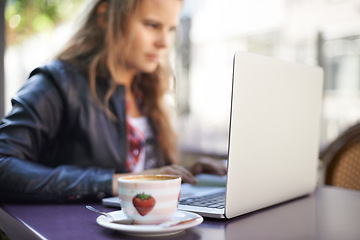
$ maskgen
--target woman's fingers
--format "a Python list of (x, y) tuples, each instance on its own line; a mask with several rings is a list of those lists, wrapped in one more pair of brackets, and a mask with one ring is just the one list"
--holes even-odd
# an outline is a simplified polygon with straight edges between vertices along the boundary
[(206, 173), (220, 175), (225, 175), (227, 171), (227, 168), (223, 161), (210, 159), (206, 158), (201, 158), (195, 163), (191, 169), (191, 170), (194, 175), (202, 173)]
[(166, 174), (178, 175), (179, 176), (182, 178), (183, 182), (194, 184), (198, 183), (197, 182), (197, 181), (193, 174), (183, 167), (182, 167), (178, 165), (171, 165), (166, 167), (165, 168), (166, 172), (167, 172)]
[(161, 174), (176, 175), (181, 177), (183, 182), (194, 184), (198, 183), (197, 182), (197, 181), (193, 174), (183, 167), (174, 164), (174, 165), (165, 166), (160, 168), (149, 169), (142, 172), (142, 174)]

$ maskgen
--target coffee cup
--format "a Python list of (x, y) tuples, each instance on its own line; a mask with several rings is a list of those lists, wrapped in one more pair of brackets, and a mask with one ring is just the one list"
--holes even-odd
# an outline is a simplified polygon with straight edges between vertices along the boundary
[(132, 219), (135, 224), (159, 224), (172, 219), (177, 210), (180, 195), (181, 183), (181, 177), (169, 175), (135, 175), (131, 176), (127, 176), (118, 178), (118, 190), (122, 208), (126, 216), (130, 219)]

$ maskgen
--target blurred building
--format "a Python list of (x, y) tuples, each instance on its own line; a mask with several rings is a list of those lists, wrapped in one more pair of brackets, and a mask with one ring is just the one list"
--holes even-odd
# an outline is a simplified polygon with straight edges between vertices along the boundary
[[(325, 71), (324, 105), (320, 145), (325, 145), (346, 128), (359, 120), (360, 116), (359, 98), (360, 82), (360, 57), (359, 53), (360, 27), (360, 1), (355, 0), (228, 0), (219, 2), (215, 0), (190, 0), (187, 4), (191, 3), (193, 7), (185, 8), (186, 28), (190, 30), (187, 48), (180, 64), (186, 62), (180, 69), (184, 69), (178, 88), (178, 93), (180, 97), (179, 108), (183, 111), (180, 123), (181, 145), (187, 151), (202, 151), (216, 154), (226, 153), (227, 147), (232, 69), (232, 57), (236, 50), (248, 51), (275, 57), (280, 59), (299, 62), (310, 65), (321, 65)], [(182, 93), (187, 97), (181, 99)]]

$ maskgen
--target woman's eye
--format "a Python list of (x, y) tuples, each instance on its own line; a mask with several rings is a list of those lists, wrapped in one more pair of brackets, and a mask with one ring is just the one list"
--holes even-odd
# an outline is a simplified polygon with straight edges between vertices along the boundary
[(146, 25), (151, 28), (156, 29), (160, 26), (159, 25), (155, 23), (147, 23)]

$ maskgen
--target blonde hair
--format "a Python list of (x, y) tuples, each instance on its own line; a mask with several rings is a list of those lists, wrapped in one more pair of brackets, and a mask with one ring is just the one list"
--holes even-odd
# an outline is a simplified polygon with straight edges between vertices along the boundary
[[(109, 110), (108, 103), (110, 98), (115, 88), (115, 84), (114, 80), (117, 76), (118, 66), (123, 66), (124, 61), (123, 57), (126, 43), (123, 39), (126, 30), (127, 20), (131, 14), (135, 11), (142, 0), (96, 0), (93, 4), (84, 22), (76, 33), (70, 40), (67, 46), (57, 57), (61, 60), (68, 61), (78, 66), (88, 73), (91, 93), (97, 102), (110, 117), (116, 120), (115, 115)], [(177, 138), (170, 121), (169, 110), (165, 103), (165, 95), (169, 90), (170, 80), (172, 77), (172, 73), (168, 59), (163, 63), (161, 63), (153, 73), (140, 73), (136, 75), (132, 83), (131, 90), (134, 92), (140, 92), (143, 98), (143, 104), (142, 109), (144, 114), (149, 117), (152, 122), (155, 129), (158, 141), (165, 158), (168, 163), (176, 163), (177, 148)], [(108, 90), (104, 99), (100, 100), (96, 90), (97, 82), (106, 79), (108, 75), (113, 80), (112, 85)], [(109, 4), (106, 12), (101, 14), (98, 10), (100, 5), (105, 2)], [(101, 26), (98, 20), (105, 20), (106, 26)]]

